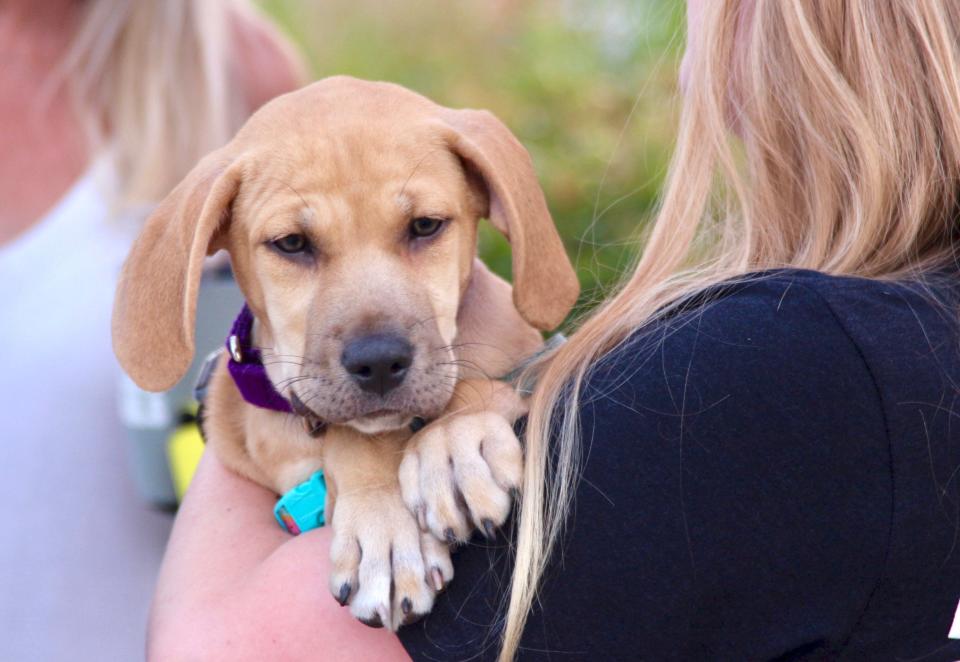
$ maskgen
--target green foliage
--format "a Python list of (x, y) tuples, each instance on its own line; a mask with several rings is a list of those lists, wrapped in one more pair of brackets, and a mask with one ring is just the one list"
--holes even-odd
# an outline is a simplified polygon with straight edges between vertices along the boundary
[[(486, 107), (503, 119), (530, 150), (557, 225), (578, 270), (587, 306), (629, 266), (636, 253), (637, 237), (653, 211), (672, 146), (677, 109), (676, 69), (682, 46), (682, 0), (310, 0), (263, 0), (262, 4), (302, 50), (317, 78), (339, 73), (400, 83), (452, 107)], [(510, 276), (509, 246), (488, 226), (481, 231), (481, 255), (499, 273)]]

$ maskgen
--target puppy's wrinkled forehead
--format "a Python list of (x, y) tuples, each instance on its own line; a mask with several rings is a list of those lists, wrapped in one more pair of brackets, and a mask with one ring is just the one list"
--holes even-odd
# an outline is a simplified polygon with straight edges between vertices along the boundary
[(461, 199), (466, 192), (466, 181), (461, 163), (440, 138), (437, 127), (424, 122), (402, 130), (388, 122), (377, 119), (366, 121), (357, 117), (353, 122), (340, 124), (338, 128), (325, 128), (309, 136), (295, 153), (299, 157), (292, 163), (279, 164), (291, 179), (304, 185), (312, 193), (320, 195), (320, 204), (340, 204), (339, 208), (327, 210), (334, 216), (344, 212), (346, 207), (356, 210), (369, 206), (376, 199), (400, 212), (445, 215), (463, 210), (447, 208), (463, 203)]
[(442, 107), (397, 85), (336, 78), (280, 98), (263, 108), (240, 132), (237, 141), (249, 143), (257, 155), (257, 177), (247, 181), (241, 197), (247, 204), (264, 205), (281, 200), (321, 219), (348, 218), (354, 223), (373, 223), (379, 206), (382, 213), (413, 213), (443, 216), (468, 211), (457, 207), (478, 202), (469, 196), (467, 180), (460, 159), (450, 150), (444, 135), (444, 125), (435, 118)]
[(281, 155), (308, 163), (318, 163), (341, 169), (363, 170), (372, 173), (387, 170), (393, 165), (391, 155), (426, 147), (424, 141), (435, 143), (436, 148), (443, 147), (436, 119), (443, 108), (428, 99), (399, 86), (387, 83), (374, 83), (342, 77), (335, 77), (273, 100), (254, 115), (237, 135), (237, 140), (276, 156)]

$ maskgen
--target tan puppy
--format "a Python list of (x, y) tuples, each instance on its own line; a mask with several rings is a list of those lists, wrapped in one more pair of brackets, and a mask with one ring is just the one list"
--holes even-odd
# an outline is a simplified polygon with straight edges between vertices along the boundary
[[(195, 305), (204, 256), (227, 249), (239, 284), (256, 319), (253, 334), (272, 384), (293, 405), (296, 415), (261, 408), (245, 403), (221, 361), (210, 385), (205, 428), (210, 445), (227, 467), (282, 494), (322, 467), (328, 484), (327, 520), (334, 527), (332, 593), (364, 622), (396, 627), (430, 610), (435, 592), (453, 577), (447, 544), (466, 539), (475, 526), (488, 535), (508, 517), (511, 489), (519, 484), (523, 455), (510, 425), (525, 409), (508, 385), (495, 381), (541, 345), (539, 330), (551, 329), (563, 320), (577, 297), (578, 285), (548, 211), (528, 154), (501, 122), (485, 111), (446, 109), (400, 86), (336, 77), (275, 99), (252, 117), (229, 145), (206, 157), (158, 207), (131, 250), (119, 284), (113, 320), (114, 349), (124, 368), (142, 388), (165, 390), (182, 377), (194, 354)], [(477, 221), (485, 216), (512, 241), (514, 289), (475, 259)], [(324, 434), (308, 435), (302, 420), (326, 423)], [(430, 422), (414, 435), (409, 426), (415, 416)]]

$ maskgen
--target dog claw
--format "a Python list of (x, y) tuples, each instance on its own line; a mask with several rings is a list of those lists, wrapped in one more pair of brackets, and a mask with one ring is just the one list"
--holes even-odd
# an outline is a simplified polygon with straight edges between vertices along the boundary
[(336, 598), (341, 606), (345, 606), (349, 598), (351, 591), (351, 586), (349, 582), (345, 582), (341, 587), (338, 595)]
[(401, 609), (404, 615), (409, 615), (412, 609), (412, 603), (409, 597), (404, 597), (401, 603)]
[(415, 623), (421, 619), (425, 615), (422, 613), (413, 613), (403, 618), (402, 625), (406, 626)]
[(494, 525), (492, 519), (486, 518), (481, 521), (485, 537), (489, 540), (494, 540), (496, 533), (496, 528)]
[(360, 622), (369, 627), (374, 628), (383, 628), (383, 621), (380, 614), (377, 613), (369, 618), (359, 618)]
[(447, 528), (444, 532), (444, 537), (447, 543), (452, 544), (450, 545), (457, 543), (457, 538), (452, 528)]
[(432, 584), (433, 584), (432, 588), (437, 592), (442, 591), (444, 587), (442, 571), (438, 567), (434, 566), (431, 571), (430, 575)]

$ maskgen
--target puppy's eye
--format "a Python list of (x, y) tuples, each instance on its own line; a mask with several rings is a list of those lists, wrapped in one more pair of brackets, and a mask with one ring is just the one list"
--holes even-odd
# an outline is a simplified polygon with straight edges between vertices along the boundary
[(306, 237), (301, 234), (290, 234), (273, 241), (272, 244), (280, 251), (284, 253), (292, 254), (302, 253), (310, 249), (310, 245)]
[(428, 217), (420, 217), (412, 220), (410, 226), (410, 233), (415, 238), (419, 238), (428, 237), (436, 234), (441, 228), (445, 222), (444, 219)]

